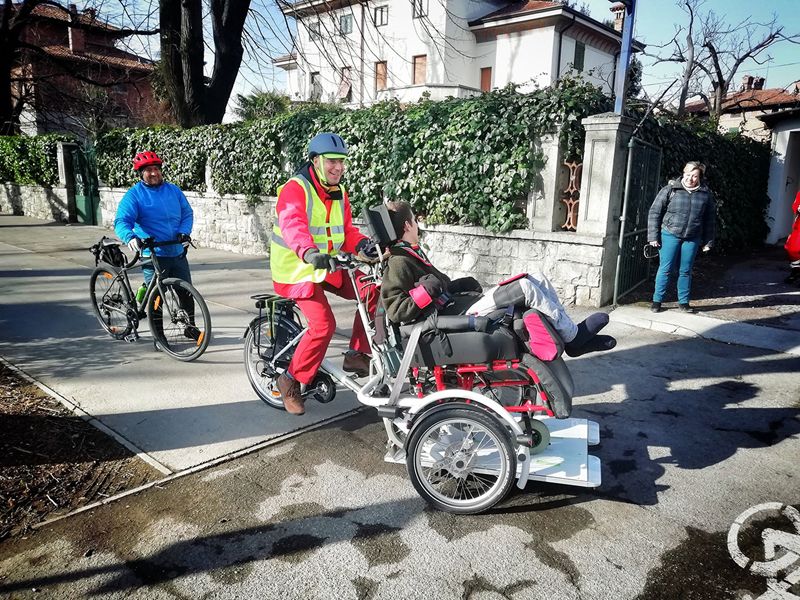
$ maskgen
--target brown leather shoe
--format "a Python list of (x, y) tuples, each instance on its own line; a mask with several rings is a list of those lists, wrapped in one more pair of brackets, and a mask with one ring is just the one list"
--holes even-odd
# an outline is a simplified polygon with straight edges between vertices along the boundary
[(371, 358), (369, 355), (359, 352), (354, 352), (344, 354), (343, 369), (345, 371), (355, 373), (359, 378), (369, 374), (369, 370)]
[(281, 374), (278, 379), (277, 384), (283, 400), (285, 409), (292, 414), (301, 415), (305, 414), (304, 401), (301, 395), (299, 382), (289, 377), (285, 374)]

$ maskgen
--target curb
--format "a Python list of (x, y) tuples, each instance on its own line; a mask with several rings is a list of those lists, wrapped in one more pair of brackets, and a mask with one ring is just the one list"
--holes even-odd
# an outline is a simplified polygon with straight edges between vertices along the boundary
[(695, 314), (684, 314), (673, 311), (658, 313), (652, 313), (649, 308), (630, 306), (616, 308), (610, 315), (611, 321), (680, 336), (702, 338), (727, 343), (800, 356), (800, 332), (718, 319)]

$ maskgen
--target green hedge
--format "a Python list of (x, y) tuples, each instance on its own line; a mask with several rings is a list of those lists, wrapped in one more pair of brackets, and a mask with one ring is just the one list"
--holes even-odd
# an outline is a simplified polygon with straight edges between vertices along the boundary
[(664, 117), (646, 121), (639, 135), (644, 139), (662, 147), (661, 184), (679, 177), (686, 162), (695, 160), (706, 164), (706, 183), (714, 194), (716, 203), (716, 232), (715, 247), (723, 252), (757, 246), (763, 243), (769, 230), (766, 218), (770, 201), (767, 191), (771, 155), (769, 145), (738, 134), (719, 134), (713, 121), (693, 120), (683, 123)]
[(584, 134), (579, 119), (608, 109), (608, 99), (596, 88), (576, 80), (567, 80), (554, 87), (521, 94), (512, 86), (470, 99), (426, 100), (407, 105), (391, 100), (366, 109), (350, 110), (321, 105), (259, 121), (218, 126), (206, 126), (184, 131), (173, 128), (113, 131), (99, 137), (97, 144), (99, 179), (112, 187), (128, 187), (138, 180), (130, 165), (133, 156), (144, 148), (158, 153), (165, 160), (164, 178), (187, 190), (205, 190), (205, 164), (209, 165), (212, 184), (219, 193), (241, 193), (250, 197), (272, 196), (304, 160), (309, 139), (321, 131), (339, 131), (351, 147), (346, 182), (356, 212), (365, 204), (376, 204), (387, 198), (407, 200), (432, 223), (480, 225), (492, 231), (505, 231), (525, 224), (524, 213), (516, 206), (526, 197), (541, 158), (534, 156), (530, 139), (567, 115), (562, 132), (571, 153), (580, 153)]
[(54, 134), (33, 137), (11, 136), (0, 136), (0, 182), (13, 182), (23, 185), (34, 184), (48, 186), (58, 186), (58, 165), (56, 152), (58, 141), (75, 141), (72, 136)]

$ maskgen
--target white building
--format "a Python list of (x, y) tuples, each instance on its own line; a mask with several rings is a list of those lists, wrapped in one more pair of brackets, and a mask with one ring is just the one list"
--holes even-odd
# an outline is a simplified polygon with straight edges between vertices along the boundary
[[(292, 4), (280, 3), (283, 14), (296, 20), (297, 30), (294, 52), (272, 62), (287, 71), (287, 94), (294, 100), (340, 101), (351, 106), (368, 105), (381, 100), (395, 97), (403, 101), (416, 101), (427, 91), (433, 100), (469, 96), (514, 82), (523, 86), (548, 86), (571, 69), (610, 93), (613, 88), (616, 63), (621, 44), (620, 32), (558, 2), (530, 0), (511, 3), (493, 0), (301, 0)], [(619, 29), (624, 8), (613, 7)]]

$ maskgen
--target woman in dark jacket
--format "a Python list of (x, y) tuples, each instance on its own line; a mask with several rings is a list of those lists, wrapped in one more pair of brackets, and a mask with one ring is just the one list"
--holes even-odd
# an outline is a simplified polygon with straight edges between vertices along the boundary
[(657, 273), (651, 311), (662, 312), (662, 302), (670, 282), (671, 272), (677, 269), (679, 273), (677, 286), (680, 311), (690, 313), (696, 312), (690, 304), (691, 274), (695, 257), (701, 247), (706, 253), (712, 246), (715, 230), (715, 207), (713, 194), (700, 179), (706, 167), (698, 162), (688, 162), (684, 168), (681, 181), (672, 182), (659, 191), (650, 209), (648, 219), (648, 241), (652, 246), (660, 247), (660, 265)]

